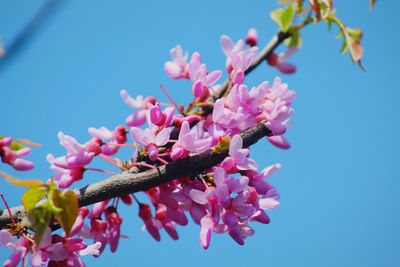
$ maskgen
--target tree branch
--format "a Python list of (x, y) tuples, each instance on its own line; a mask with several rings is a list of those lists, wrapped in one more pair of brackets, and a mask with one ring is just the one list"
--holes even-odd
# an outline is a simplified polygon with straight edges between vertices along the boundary
[[(80, 189), (76, 189), (75, 192), (79, 200), (79, 206), (85, 206), (109, 199), (121, 196), (128, 194), (147, 190), (151, 188), (185, 176), (193, 176), (199, 174), (223, 161), (228, 155), (228, 148), (225, 148), (216, 154), (212, 149), (187, 157), (170, 163), (170, 164), (161, 166), (156, 169), (145, 171), (140, 173), (124, 172), (120, 174), (114, 175), (102, 181), (92, 184)], [(264, 125), (266, 121), (262, 121), (240, 133), (243, 140), (243, 146), (246, 147), (253, 145), (263, 137), (272, 135), (271, 131)], [(15, 222), (21, 220), (25, 215), (25, 210), (23, 206), (18, 206), (10, 209)], [(6, 209), (0, 212), (0, 229), (6, 228), (11, 221), (10, 217)]]

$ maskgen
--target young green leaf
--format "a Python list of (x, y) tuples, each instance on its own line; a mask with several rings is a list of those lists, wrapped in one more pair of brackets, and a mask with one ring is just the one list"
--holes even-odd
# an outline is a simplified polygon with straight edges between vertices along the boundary
[(271, 19), (275, 21), (283, 32), (287, 32), (290, 28), (292, 24), (293, 19), (295, 15), (296, 9), (294, 4), (286, 6), (287, 7), (277, 9), (272, 11), (270, 14)]
[(62, 211), (55, 213), (55, 217), (65, 231), (68, 236), (74, 223), (78, 215), (78, 210), (79, 206), (78, 204), (78, 200), (75, 194), (72, 190), (68, 190), (62, 193), (56, 188), (51, 196), (52, 197), (52, 201), (56, 207)]
[(45, 232), (50, 223), (51, 215), (46, 209), (45, 207), (41, 206), (40, 206), (30, 210), (27, 214), (27, 215), (23, 220), (23, 225), (35, 231), (35, 241), (39, 244), (42, 240)]
[(36, 204), (41, 200), (46, 193), (46, 191), (44, 187), (31, 187), (24, 193), (21, 199), (22, 203), (24, 206), (26, 211), (28, 212), (32, 209), (35, 208)]
[(11, 150), (16, 151), (20, 150), (26, 147), (18, 143), (14, 142), (13, 141), (10, 145)]

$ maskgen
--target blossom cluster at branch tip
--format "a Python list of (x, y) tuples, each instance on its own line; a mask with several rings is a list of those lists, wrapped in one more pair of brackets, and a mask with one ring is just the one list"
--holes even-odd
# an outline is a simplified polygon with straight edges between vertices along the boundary
[[(137, 208), (138, 216), (143, 223), (142, 229), (158, 242), (162, 239), (162, 230), (175, 241), (179, 238), (178, 227), (187, 225), (190, 217), (200, 228), (199, 240), (202, 248), (207, 249), (214, 234), (226, 234), (241, 246), (254, 232), (253, 223), (269, 224), (270, 219), (267, 213), (279, 205), (279, 195), (267, 179), (281, 168), (280, 164), (274, 164), (261, 170), (255, 160), (251, 158), (252, 148), (244, 146), (240, 132), (262, 121), (272, 134), (266, 138), (270, 143), (285, 150), (291, 146), (285, 137), (293, 110), (291, 106), (295, 93), (279, 78), (275, 78), (272, 83), (265, 81), (255, 86), (245, 85), (247, 72), (258, 52), (258, 36), (255, 29), (250, 29), (245, 39), (235, 43), (227, 35), (221, 36), (221, 48), (226, 57), (225, 66), (229, 84), (225, 93), (216, 99), (219, 88), (216, 84), (223, 75), (221, 70), (209, 71), (198, 52), (194, 52), (191, 56), (178, 45), (170, 51), (172, 59), (163, 65), (167, 75), (173, 79), (185, 79), (194, 98), (187, 105), (179, 107), (163, 87), (171, 103), (166, 103), (155, 97), (131, 97), (125, 89), (120, 94), (124, 102), (134, 110), (125, 120), (126, 126), (120, 125), (111, 130), (103, 126), (98, 128), (91, 127), (87, 130), (90, 136), (83, 144), (73, 137), (59, 131), (58, 136), (61, 146), (65, 148), (65, 154), (60, 156), (48, 155), (47, 159), (54, 174), (52, 178), (58, 189), (66, 189), (78, 182), (90, 183), (83, 178), (90, 170), (109, 174), (128, 171), (136, 173), (156, 168), (208, 150), (218, 153), (222, 146), (229, 155), (215, 166), (189, 176), (180, 177), (140, 193), (128, 194), (99, 202), (90, 207), (81, 207), (70, 231), (52, 235), (49, 227), (40, 242), (36, 244), (31, 233), (24, 234), (16, 241), (7, 229), (0, 232), (0, 245), (8, 248), (13, 253), (3, 266), (15, 266), (30, 255), (31, 266), (85, 266), (80, 256), (89, 255), (100, 256), (108, 246), (112, 253), (118, 249), (123, 234), (121, 228), (124, 221), (118, 207), (123, 203)], [(3, 160), (16, 168), (29, 169), (29, 164), (19, 157), (26, 155), (29, 150), (12, 151), (9, 147), (11, 138), (2, 138), (0, 142), (0, 152)], [(97, 160), (105, 160), (114, 171), (94, 168)], [(130, 151), (130, 158), (122, 160), (115, 156), (122, 149)]]

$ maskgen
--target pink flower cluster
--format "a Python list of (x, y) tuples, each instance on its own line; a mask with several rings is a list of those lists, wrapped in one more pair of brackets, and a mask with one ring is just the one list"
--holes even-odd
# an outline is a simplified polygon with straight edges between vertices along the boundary
[[(105, 160), (120, 171), (128, 171), (134, 168), (140, 171), (149, 170), (216, 147), (229, 140), (229, 155), (219, 164), (201, 173), (179, 178), (146, 191), (142, 197), (150, 199), (148, 205), (135, 194), (127, 195), (97, 203), (91, 209), (81, 208), (70, 235), (51, 235), (49, 230), (40, 244), (32, 244), (28, 237), (22, 237), (15, 244), (7, 231), (1, 231), (0, 242), (14, 252), (4, 266), (14, 266), (32, 250), (31, 266), (84, 266), (79, 256), (89, 254), (99, 256), (108, 244), (112, 253), (116, 251), (121, 237), (122, 216), (117, 212), (120, 201), (130, 206), (134, 200), (137, 204), (139, 217), (144, 223), (143, 228), (157, 241), (161, 240), (160, 230), (164, 229), (173, 240), (179, 239), (177, 227), (188, 225), (188, 215), (200, 226), (200, 244), (205, 250), (209, 247), (212, 234), (227, 234), (240, 245), (244, 244), (246, 238), (254, 234), (253, 222), (268, 224), (270, 220), (266, 212), (279, 206), (279, 195), (267, 179), (281, 167), (277, 163), (260, 171), (257, 164), (250, 156), (250, 148), (243, 147), (243, 141), (239, 134), (243, 130), (263, 121), (273, 134), (267, 140), (277, 147), (286, 149), (291, 146), (284, 136), (289, 126), (289, 118), (294, 113), (290, 105), (296, 94), (278, 77), (272, 83), (264, 82), (251, 88), (244, 84), (247, 71), (257, 53), (257, 32), (252, 28), (244, 40), (234, 43), (228, 36), (221, 36), (222, 51), (226, 56), (226, 67), (229, 85), (224, 96), (214, 100), (219, 88), (216, 84), (223, 74), (220, 70), (209, 71), (197, 51), (190, 56), (179, 45), (171, 50), (172, 60), (165, 63), (165, 70), (172, 79), (188, 79), (194, 99), (185, 107), (178, 107), (169, 94), (163, 89), (172, 104), (166, 104), (153, 97), (131, 97), (125, 89), (120, 92), (124, 102), (135, 110), (126, 119), (126, 127), (119, 125), (113, 131), (106, 128), (88, 128), (91, 139), (82, 144), (72, 137), (59, 132), (60, 143), (66, 150), (66, 154), (58, 157), (49, 154), (47, 158), (55, 174), (54, 178), (59, 188), (67, 188), (84, 177), (86, 171), (99, 171), (109, 174), (114, 172), (89, 167), (95, 157)], [(122, 161), (114, 157), (121, 147), (133, 150), (129, 159)], [(90, 239), (93, 245), (87, 245), (82, 239)], [(4, 145), (6, 139), (1, 139), (0, 152)]]
[[(71, 237), (56, 235), (58, 234), (52, 235), (50, 228), (47, 228), (40, 243), (35, 243), (33, 239), (27, 235), (15, 240), (10, 233), (4, 230), (0, 230), (0, 246), (4, 246), (8, 249), (12, 251), (12, 255), (3, 263), (3, 267), (16, 267), (22, 260), (26, 261), (30, 252), (32, 254), (30, 260), (31, 266), (36, 267), (47, 265), (47, 266), (68, 267), (84, 267), (85, 265), (79, 256), (92, 255), (99, 255), (100, 241), (91, 245), (87, 245), (82, 238), (78, 237), (73, 238)], [(78, 232), (80, 229), (76, 229)]]
[(13, 138), (9, 137), (3, 137), (5, 138), (0, 138), (0, 157), (1, 161), (12, 166), (15, 169), (20, 171), (24, 171), (31, 170), (34, 166), (34, 164), (30, 161), (24, 159), (22, 158), (26, 156), (31, 152), (30, 148), (26, 147), (24, 147), (20, 149), (13, 149), (12, 145), (13, 141)]

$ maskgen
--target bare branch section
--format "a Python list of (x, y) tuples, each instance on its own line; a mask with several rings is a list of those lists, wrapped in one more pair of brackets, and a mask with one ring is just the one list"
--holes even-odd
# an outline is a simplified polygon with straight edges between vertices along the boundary
[[(74, 190), (78, 197), (80, 206), (85, 206), (99, 202), (104, 200), (121, 196), (128, 194), (147, 190), (153, 187), (158, 186), (178, 178), (199, 174), (223, 161), (224, 158), (228, 156), (228, 147), (215, 154), (212, 149), (207, 151), (172, 162), (170, 164), (158, 167), (157, 169), (145, 171), (140, 173), (134, 173), (126, 172), (112, 176), (99, 182), (92, 184), (80, 189)], [(251, 146), (265, 136), (272, 136), (271, 132), (265, 125), (265, 120), (239, 133), (243, 140), (244, 147)], [(0, 229), (6, 228), (11, 221), (10, 217), (6, 209), (0, 212)], [(25, 215), (25, 211), (23, 206), (18, 206), (11, 209), (12, 215), (16, 221), (21, 220)]]

